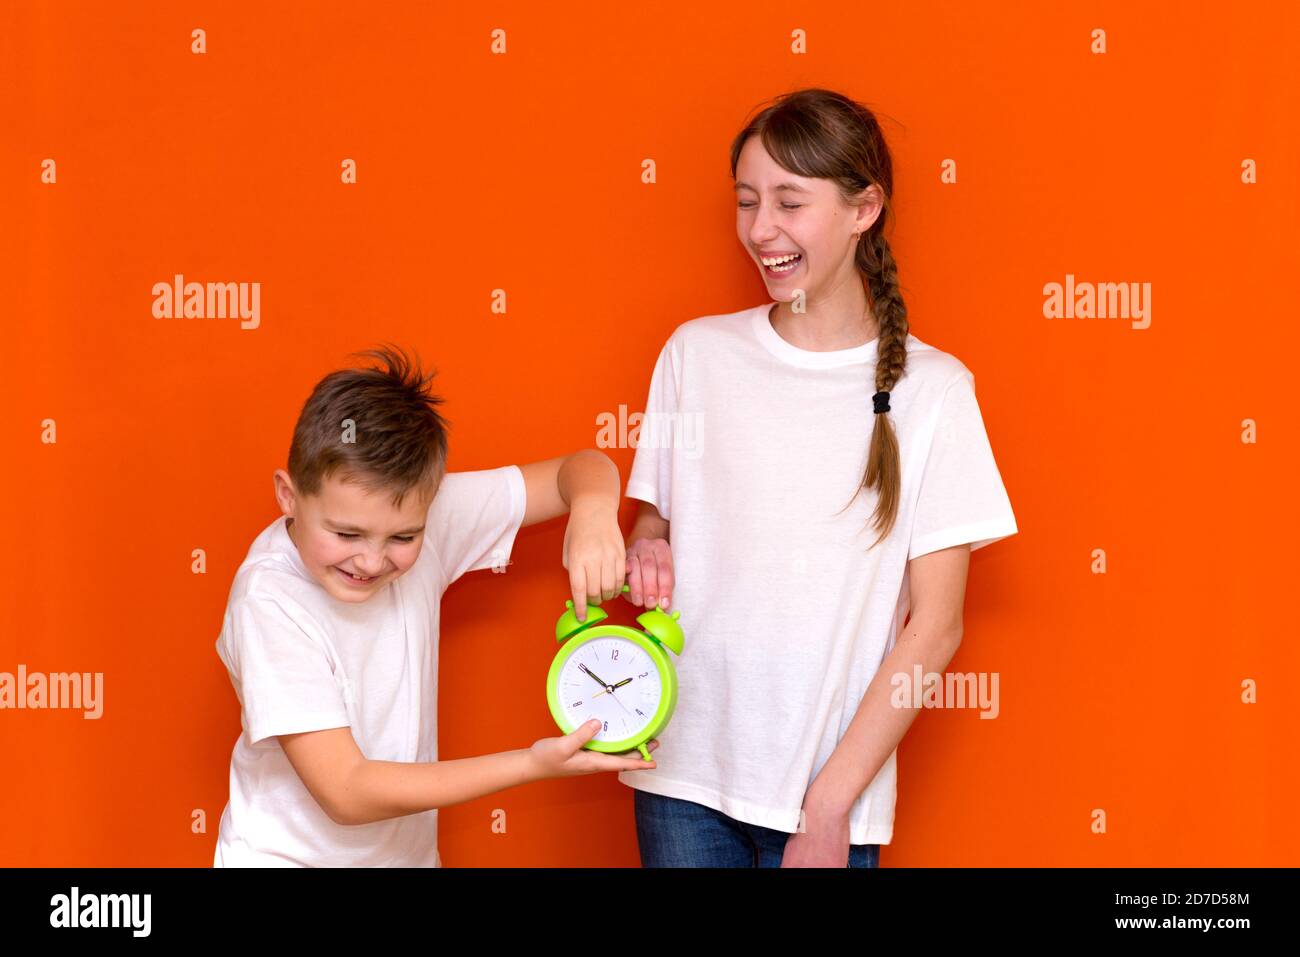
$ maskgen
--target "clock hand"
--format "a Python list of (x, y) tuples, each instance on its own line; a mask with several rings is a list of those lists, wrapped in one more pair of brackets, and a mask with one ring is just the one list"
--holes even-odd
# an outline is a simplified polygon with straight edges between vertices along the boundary
[(579, 663), (579, 668), (590, 676), (599, 684), (608, 690), (609, 685), (589, 670), (585, 664)]
[(613, 685), (606, 685), (605, 690), (592, 696), (593, 698), (599, 696), (608, 692), (612, 692), (618, 688), (627, 684), (633, 680), (633, 677), (628, 677)]
[[(614, 688), (622, 685), (631, 680), (630, 678), (619, 683), (619, 685), (611, 686), (607, 686), (606, 691), (611, 692), (611, 698), (629, 715), (633, 714), (632, 713), (631, 709), (618, 698), (617, 695), (612, 693)], [(604, 691), (599, 694), (605, 693)]]

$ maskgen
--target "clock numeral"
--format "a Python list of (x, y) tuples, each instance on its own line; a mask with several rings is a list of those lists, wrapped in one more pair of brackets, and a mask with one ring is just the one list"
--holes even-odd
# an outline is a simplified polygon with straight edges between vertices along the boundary
[(646, 678), (650, 672), (646, 671), (648, 672), (644, 672), (637, 677), (641, 678)]
[(611, 660), (617, 660), (619, 656), (619, 649), (615, 648), (612, 652), (611, 656)]
[(645, 716), (641, 709), (637, 708), (636, 709), (636, 714), (641, 717)]
[(609, 722), (607, 720), (603, 722), (602, 732), (607, 731), (608, 731), (609, 726)]
[(580, 700), (575, 702), (570, 705), (571, 708), (575, 708), (579, 707), (584, 703)]

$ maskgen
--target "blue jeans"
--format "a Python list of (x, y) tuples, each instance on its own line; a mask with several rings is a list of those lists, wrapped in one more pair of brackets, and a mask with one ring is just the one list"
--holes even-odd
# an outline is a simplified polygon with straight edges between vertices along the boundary
[[(641, 864), (645, 867), (780, 867), (789, 833), (739, 821), (702, 804), (634, 789), (634, 809)], [(848, 867), (879, 867), (880, 844), (864, 844), (849, 846)]]

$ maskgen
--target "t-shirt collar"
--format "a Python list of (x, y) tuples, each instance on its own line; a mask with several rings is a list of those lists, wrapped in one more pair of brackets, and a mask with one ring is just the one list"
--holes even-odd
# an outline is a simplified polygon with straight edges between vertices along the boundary
[(826, 351), (813, 351), (800, 348), (783, 339), (771, 325), (769, 315), (771, 309), (777, 303), (772, 302), (755, 308), (750, 323), (759, 342), (773, 355), (789, 364), (807, 368), (828, 368), (874, 361), (877, 356), (879, 336), (860, 346), (845, 349)]

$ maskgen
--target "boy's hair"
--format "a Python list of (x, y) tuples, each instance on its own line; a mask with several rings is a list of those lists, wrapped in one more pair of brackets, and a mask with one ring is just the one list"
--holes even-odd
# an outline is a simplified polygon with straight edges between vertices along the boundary
[(288, 470), (298, 495), (318, 495), (326, 478), (338, 470), (342, 481), (355, 483), (368, 490), (392, 490), (394, 507), (400, 507), (408, 491), (433, 494), (444, 474), (447, 451), (447, 422), (435, 408), (444, 401), (426, 388), (437, 372), (422, 373), (417, 356), (413, 363), (399, 347), (386, 345), (352, 355), (379, 359), (381, 368), (337, 370), (325, 376), (314, 388), (296, 421), (289, 455)]

